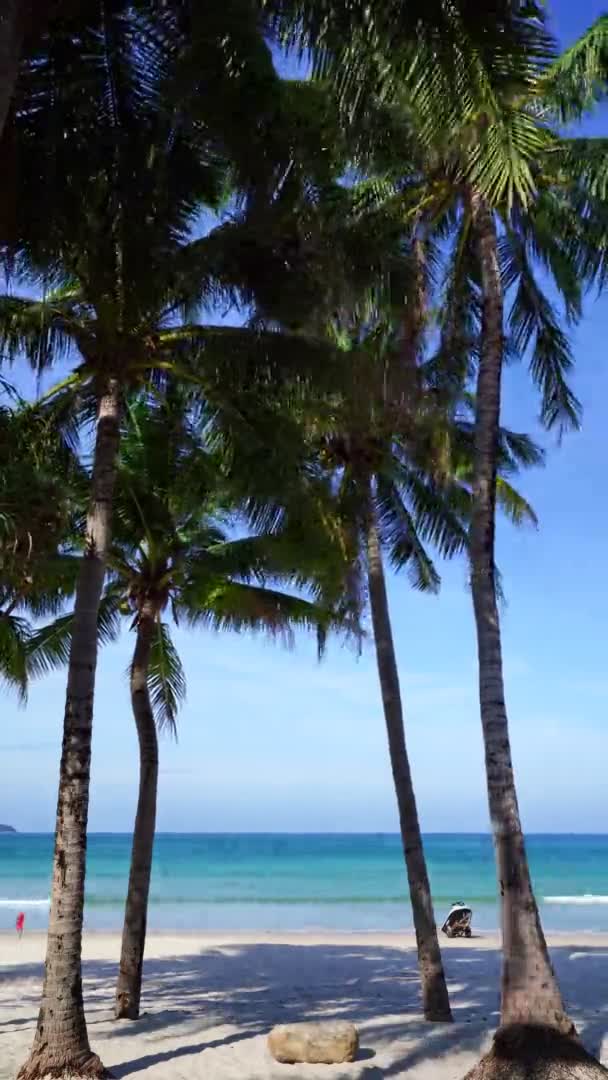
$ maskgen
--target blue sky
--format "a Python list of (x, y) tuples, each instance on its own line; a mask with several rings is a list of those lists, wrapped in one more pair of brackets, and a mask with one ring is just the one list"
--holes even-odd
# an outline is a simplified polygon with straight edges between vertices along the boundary
[[(585, 407), (582, 432), (567, 436), (560, 447), (537, 428), (538, 401), (523, 367), (512, 367), (505, 373), (504, 422), (536, 435), (548, 447), (547, 468), (527, 474), (520, 485), (540, 516), (540, 529), (499, 527), (498, 554), (508, 601), (503, 612), (505, 674), (516, 770), (524, 822), (528, 831), (606, 831), (606, 704), (608, 700), (605, 557), (608, 516), (606, 427), (608, 298), (589, 298), (584, 320), (573, 335), (577, 367), (574, 386)], [(333, 642), (323, 663), (316, 663), (314, 642), (301, 638), (292, 654), (260, 639), (202, 633), (176, 635), (188, 677), (188, 701), (179, 719), (179, 743), (162, 739), (158, 828), (168, 830), (394, 831), (397, 823), (373, 653), (369, 645), (360, 658)], [(474, 628), (464, 563), (447, 566), (440, 597), (423, 597), (409, 590), (406, 580), (390, 580), (390, 598), (402, 684), (408, 741), (424, 829), (485, 831), (488, 824), (478, 706)], [(0, 819), (25, 830), (53, 829), (66, 676), (58, 672), (33, 688), (26, 712), (5, 696), (0, 744)], [(137, 783), (137, 749), (125, 675), (134, 638), (125, 632), (120, 643), (101, 654), (98, 670), (90, 822), (92, 830), (129, 830), (133, 820)], [(562, 41), (569, 41), (603, 11), (600, 2), (560, 0), (552, 6)], [(598, 133), (606, 127), (602, 116), (591, 123)]]

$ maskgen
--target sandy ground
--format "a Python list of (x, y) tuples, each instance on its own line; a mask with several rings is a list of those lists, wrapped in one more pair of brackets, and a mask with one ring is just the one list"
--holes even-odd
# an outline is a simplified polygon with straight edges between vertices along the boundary
[[(118, 935), (88, 933), (84, 949), (84, 987), (91, 1044), (117, 1078), (156, 1080), (247, 1080), (286, 1077), (290, 1080), (376, 1080), (408, 1076), (408, 1080), (460, 1080), (487, 1045), (497, 1021), (499, 966), (498, 939), (487, 935), (465, 942), (447, 942), (444, 954), (456, 1024), (435, 1026), (424, 1024), (419, 1011), (419, 992), (412, 938), (405, 935), (371, 934), (214, 935), (208, 934), (149, 934), (142, 1016), (138, 1022), (113, 1022), (111, 1010), (119, 949)], [(608, 935), (563, 934), (551, 937), (552, 954), (568, 1007), (588, 1047), (608, 1065)], [(32, 1041), (41, 986), (44, 934), (27, 934), (19, 944), (13, 934), (0, 934), (0, 1080), (12, 1080)], [(267, 1052), (266, 1035), (274, 1023), (329, 1017), (350, 1019), (358, 1025), (362, 1042), (359, 1058), (354, 1064), (338, 1066), (289, 1066), (276, 1064)]]

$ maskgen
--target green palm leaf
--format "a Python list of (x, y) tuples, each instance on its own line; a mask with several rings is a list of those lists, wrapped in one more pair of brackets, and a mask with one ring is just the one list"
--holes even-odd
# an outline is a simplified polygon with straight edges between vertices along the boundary
[(553, 306), (539, 285), (529, 261), (524, 245), (516, 235), (510, 232), (500, 246), (505, 288), (514, 287), (515, 291), (509, 314), (509, 328), (518, 352), (523, 356), (530, 347), (530, 370), (534, 381), (540, 390), (542, 398), (542, 419), (547, 426), (578, 427), (580, 420), (580, 404), (567, 383), (567, 376), (573, 366), (573, 358), (570, 344)]
[(541, 91), (545, 100), (557, 110), (562, 121), (577, 119), (596, 102), (605, 97), (608, 78), (608, 15), (602, 14), (575, 43), (563, 52), (548, 69), (542, 81)]
[(387, 548), (391, 562), (396, 570), (406, 569), (412, 586), (419, 590), (437, 592), (440, 586), (440, 577), (423, 545), (415, 520), (407, 508), (396, 485), (380, 477), (377, 482), (376, 501), (379, 531), (382, 542)]
[(19, 616), (1, 614), (0, 619), (0, 678), (10, 689), (15, 690), (21, 703), (25, 704), (27, 699), (28, 677), (28, 651), (31, 635), (29, 623)]
[(343, 629), (344, 621), (338, 613), (300, 597), (260, 586), (234, 581), (224, 581), (213, 584), (206, 583), (202, 588), (194, 580), (183, 589), (181, 596), (181, 606), (190, 625), (205, 627), (217, 631), (262, 633), (280, 641), (285, 647), (292, 648), (295, 642), (294, 629), (299, 629), (316, 631), (319, 651), (323, 650), (328, 629)]
[[(36, 679), (68, 664), (75, 616), (71, 612), (57, 618), (50, 623), (32, 632), (27, 643), (27, 670), (29, 675)], [(106, 596), (101, 601), (98, 618), (98, 633), (100, 645), (105, 645), (115, 642), (120, 634), (120, 620), (114, 597)]]
[(67, 356), (75, 343), (74, 331), (79, 325), (72, 320), (70, 306), (50, 299), (36, 301), (17, 296), (5, 295), (0, 298), (0, 356), (9, 362), (14, 362), (20, 355), (24, 355), (35, 370), (40, 371)]
[(496, 483), (496, 495), (497, 503), (508, 519), (516, 526), (520, 526), (527, 522), (537, 526), (539, 522), (535, 512), (529, 502), (509, 484), (505, 477), (498, 477)]
[(178, 711), (186, 696), (186, 678), (180, 658), (171, 638), (168, 626), (158, 620), (152, 643), (147, 679), (148, 691), (158, 730), (167, 729), (177, 739), (177, 729), (176, 720)]

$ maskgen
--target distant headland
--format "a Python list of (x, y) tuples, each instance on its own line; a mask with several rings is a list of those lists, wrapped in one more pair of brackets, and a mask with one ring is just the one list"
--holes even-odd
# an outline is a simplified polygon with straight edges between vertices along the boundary
[(16, 833), (17, 831), (13, 826), (2, 824), (0, 824), (0, 833)]

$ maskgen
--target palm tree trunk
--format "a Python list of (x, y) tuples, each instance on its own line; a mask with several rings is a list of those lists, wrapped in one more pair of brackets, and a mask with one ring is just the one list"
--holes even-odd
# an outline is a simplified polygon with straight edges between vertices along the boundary
[(473, 195), (471, 205), (481, 271), (483, 296), (482, 342), (477, 387), (473, 518), (471, 528), (471, 573), (478, 648), (480, 705), (484, 742), (490, 816), (492, 824), (502, 907), (503, 960), (501, 1024), (545, 1024), (565, 1034), (574, 1030), (565, 1012), (560, 991), (551, 965), (532, 886), (519, 813), (512, 762), (503, 681), (500, 626), (495, 583), (495, 498), (503, 343), (503, 297), (494, 217), (482, 198)]
[(118, 383), (111, 379), (99, 401), (91, 500), (87, 520), (87, 545), (80, 569), (75, 600), (74, 624), (69, 663), (56, 824), (52, 887), (43, 993), (34, 1042), (30, 1057), (19, 1072), (20, 1080), (51, 1077), (98, 1077), (106, 1074), (101, 1062), (89, 1047), (82, 995), (81, 955), (92, 727), (97, 651), (97, 620), (111, 535), (111, 510), (119, 441), (120, 397)]
[(158, 743), (155, 719), (150, 703), (147, 680), (151, 649), (156, 622), (154, 606), (147, 602), (142, 607), (139, 617), (136, 642), (130, 676), (132, 707), (138, 734), (140, 762), (139, 794), (133, 839), (130, 872), (123, 930), (119, 975), (116, 993), (115, 1018), (137, 1019), (139, 1015), (144, 951), (145, 945), (148, 901), (155, 830), (158, 774)]
[(411, 256), (412, 278), (410, 291), (405, 298), (405, 308), (403, 324), (404, 352), (404, 368), (409, 381), (415, 376), (422, 344), (428, 308), (426, 282), (426, 254), (423, 241), (419, 234), (419, 222), (417, 217), (412, 226), (412, 249)]
[(25, 6), (25, 0), (2, 0), (0, 7), (0, 136), (1, 136), (14, 92), (19, 63), (24, 26)]
[(424, 1017), (432, 1021), (451, 1021), (452, 1017), (438, 939), (431, 894), (405, 738), (400, 687), (392, 634), (381, 551), (371, 490), (368, 505), (367, 546), (368, 584), (378, 668), (389, 747), (391, 765), (397, 799), (401, 833), (409, 886), (417, 944), (418, 960), (422, 986)]

